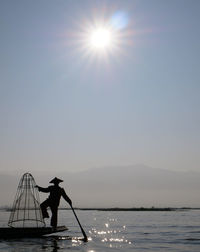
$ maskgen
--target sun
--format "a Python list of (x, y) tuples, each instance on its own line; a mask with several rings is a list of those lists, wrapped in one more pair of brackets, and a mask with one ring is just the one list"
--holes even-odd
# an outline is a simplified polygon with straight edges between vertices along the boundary
[(110, 30), (106, 28), (102, 27), (100, 27), (91, 31), (89, 39), (89, 43), (92, 48), (98, 50), (102, 50), (107, 49), (112, 46), (112, 34)]
[(105, 8), (98, 13), (92, 13), (91, 11), (91, 16), (79, 18), (76, 19), (76, 26), (72, 26), (72, 29), (69, 34), (71, 46), (75, 53), (77, 53), (83, 58), (87, 60), (87, 64), (92, 64), (95, 60), (98, 65), (101, 62), (105, 62), (109, 63), (114, 60), (124, 56), (128, 46), (131, 44), (130, 39), (131, 34), (132, 34), (131, 30), (127, 28), (128, 22), (128, 17), (126, 17), (126, 13), (124, 13), (113, 11), (111, 12)]

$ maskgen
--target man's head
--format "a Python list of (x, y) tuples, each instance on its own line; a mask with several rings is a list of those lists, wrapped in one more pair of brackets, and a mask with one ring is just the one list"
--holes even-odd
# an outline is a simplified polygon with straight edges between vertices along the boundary
[(53, 183), (53, 184), (57, 185), (62, 182), (64, 181), (56, 177), (49, 182), (49, 183)]

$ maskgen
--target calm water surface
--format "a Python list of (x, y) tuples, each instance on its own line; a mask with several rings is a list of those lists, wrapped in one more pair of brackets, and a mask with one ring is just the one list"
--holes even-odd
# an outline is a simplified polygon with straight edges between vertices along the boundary
[[(69, 227), (69, 230), (58, 234), (62, 237), (52, 237), (36, 239), (0, 240), (0, 252), (61, 252), (70, 251), (79, 252), (83, 251), (85, 252), (130, 251), (143, 251), (154, 252), (158, 251), (195, 252), (200, 251), (200, 210), (164, 212), (115, 212), (93, 211), (76, 211), (82, 225), (89, 238), (87, 243), (77, 240), (76, 237), (81, 237), (82, 235), (77, 223), (71, 211), (62, 209), (59, 213), (59, 225), (65, 225)], [(0, 226), (5, 226), (9, 217), (9, 212), (0, 211)], [(69, 241), (66, 236), (75, 237)]]

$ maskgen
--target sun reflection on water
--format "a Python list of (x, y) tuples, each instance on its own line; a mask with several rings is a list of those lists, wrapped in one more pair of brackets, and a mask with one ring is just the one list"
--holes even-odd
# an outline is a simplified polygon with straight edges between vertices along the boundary
[(106, 228), (110, 227), (109, 226), (109, 224), (107, 223), (105, 223)]
[[(106, 245), (111, 248), (120, 248), (124, 246), (124, 244), (130, 245), (133, 243), (127, 239), (123, 234), (123, 233), (126, 229), (126, 225), (119, 227), (118, 222), (118, 220), (113, 218), (107, 219), (109, 220), (104, 223), (101, 224), (103, 224), (102, 229), (98, 229), (94, 227), (89, 231), (90, 234), (96, 238), (100, 238), (100, 241)], [(118, 226), (117, 228), (115, 227)]]

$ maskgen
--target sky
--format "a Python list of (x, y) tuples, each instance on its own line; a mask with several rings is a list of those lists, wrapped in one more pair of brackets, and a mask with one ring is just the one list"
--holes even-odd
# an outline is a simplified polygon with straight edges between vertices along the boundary
[[(87, 0), (53, 0), (33, 1), (21, 0), (17, 1), (1, 0), (0, 5), (0, 145), (0, 170), (5, 173), (46, 171), (61, 172), (81, 171), (101, 167), (111, 167), (127, 165), (143, 164), (152, 167), (174, 171), (200, 171), (200, 98), (200, 28), (200, 0), (194, 0), (111, 0), (107, 1)], [(112, 41), (109, 48), (104, 49), (92, 48), (88, 43), (91, 30), (102, 25), (111, 27)]]

